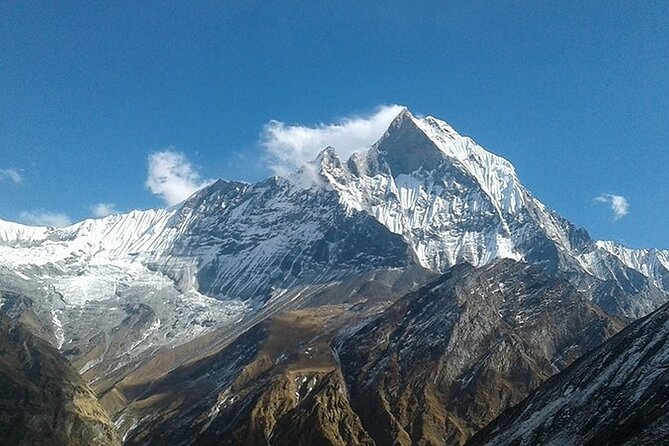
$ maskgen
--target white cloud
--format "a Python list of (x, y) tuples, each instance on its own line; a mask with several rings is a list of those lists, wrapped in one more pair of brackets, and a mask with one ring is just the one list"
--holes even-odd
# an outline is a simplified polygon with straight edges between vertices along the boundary
[(617, 220), (621, 219), (629, 213), (629, 204), (628, 200), (624, 197), (619, 195), (609, 194), (603, 194), (594, 198), (595, 201), (603, 203), (608, 203), (611, 209), (614, 214), (614, 219)]
[(21, 184), (22, 182), (22, 177), (16, 168), (8, 168), (6, 169), (0, 169), (0, 180), (4, 180), (8, 179), (16, 184)]
[(372, 115), (345, 118), (336, 123), (314, 125), (316, 126), (288, 125), (279, 121), (271, 121), (265, 125), (262, 138), (262, 144), (266, 151), (272, 170), (279, 175), (284, 175), (314, 159), (321, 150), (328, 146), (334, 147), (340, 157), (345, 160), (353, 153), (364, 149), (372, 145), (387, 129), (392, 120), (399, 114), (403, 107), (398, 105), (379, 106)]
[(113, 214), (117, 213), (114, 203), (107, 203), (101, 202), (91, 206), (91, 211), (94, 217), (99, 218), (105, 217)]
[(191, 164), (184, 154), (170, 149), (153, 153), (148, 156), (148, 174), (145, 185), (154, 194), (163, 199), (168, 206), (174, 205), (184, 200), (197, 190), (211, 183), (211, 180), (202, 180), (199, 174)]
[(21, 222), (29, 225), (40, 226), (63, 227), (70, 226), (72, 223), (70, 218), (65, 213), (53, 213), (45, 211), (25, 211), (20, 213), (19, 218)]

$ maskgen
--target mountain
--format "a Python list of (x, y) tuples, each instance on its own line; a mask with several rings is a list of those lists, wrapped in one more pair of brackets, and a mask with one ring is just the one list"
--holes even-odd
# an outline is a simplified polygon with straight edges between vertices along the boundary
[(669, 372), (669, 305), (665, 305), (650, 315), (632, 324), (607, 342), (543, 384), (520, 404), (503, 414), (473, 438), (469, 445), (546, 445), (550, 444), (577, 445), (644, 445), (669, 443)]
[(669, 289), (669, 277), (666, 272), (669, 270), (669, 251), (665, 251), (656, 249), (647, 249), (633, 250), (616, 243), (603, 241), (596, 242), (597, 247), (610, 253), (616, 257), (628, 267), (636, 271), (649, 278), (653, 284), (664, 290)]
[(460, 444), (505, 409), (518, 402), (543, 381), (617, 332), (623, 324), (591, 303), (589, 294), (577, 290), (567, 280), (548, 277), (541, 269), (511, 260), (502, 260), (478, 269), (462, 263), (424, 286), (405, 295), (389, 307), (379, 304), (330, 304), (304, 308), (271, 317), (258, 324), (216, 352), (179, 367), (157, 379), (123, 410), (124, 420), (137, 419), (126, 439), (127, 444), (211, 444), (286, 444), (361, 445)]
[(519, 401), (546, 379), (617, 332), (622, 325), (591, 302), (591, 296), (578, 290), (564, 279), (550, 277), (535, 267), (505, 259), (477, 269), (464, 265), (455, 266), (439, 280), (401, 299), (389, 309), (354, 332), (336, 340), (336, 349), (351, 396), (351, 405), (377, 444), (422, 445), (460, 444), (505, 409)]
[[(342, 340), (344, 332), (384, 313), (395, 301), (461, 264), (484, 269), (503, 258), (528, 263), (543, 279), (520, 275), (524, 280), (547, 283), (578, 296), (573, 325), (597, 313), (611, 325), (592, 339), (603, 340), (623, 323), (648, 314), (669, 300), (669, 252), (657, 250), (631, 250), (610, 242), (599, 242), (542, 204), (521, 183), (512, 165), (434, 117), (417, 118), (404, 108), (374, 145), (341, 161), (334, 147), (325, 147), (314, 161), (285, 177), (273, 177), (253, 184), (220, 180), (204, 188), (176, 206), (166, 209), (139, 211), (82, 221), (66, 228), (30, 227), (0, 220), (0, 303), (7, 314), (31, 320), (30, 328), (58, 349), (100, 396), (103, 405), (129, 440), (152, 437), (158, 418), (170, 419), (172, 407), (155, 393), (159, 383), (168, 382), (185, 366), (201, 383), (213, 378), (195, 365), (223, 353), (251, 331), (284, 315), (302, 311), (317, 319), (319, 310), (342, 312), (328, 324), (328, 333), (351, 359), (364, 354)], [(311, 399), (310, 411), (293, 412), (278, 425), (286, 429), (252, 428), (233, 417), (221, 431), (279, 435), (288, 439), (292, 426), (303, 425), (310, 419), (335, 416), (317, 403), (325, 398), (340, 409), (343, 432), (329, 428), (314, 433), (316, 438), (336, 436), (365, 444), (378, 433), (368, 430), (360, 395), (386, 396), (391, 391), (378, 382), (356, 382), (366, 371), (346, 363), (317, 378), (323, 392)], [(550, 370), (545, 365), (558, 357), (545, 353), (526, 384), (483, 415), (452, 414), (452, 404), (443, 404), (453, 421), (445, 433), (460, 442), (511, 401), (515, 402), (562, 365)], [(266, 388), (249, 379), (247, 404), (265, 394)], [(403, 421), (390, 423), (411, 437), (414, 431)], [(549, 324), (551, 338), (562, 339), (561, 328)], [(528, 341), (520, 339), (512, 348), (529, 349)], [(501, 323), (494, 314), (485, 319), (496, 328)], [(425, 392), (426, 381), (413, 383), (417, 392)], [(445, 398), (454, 395), (450, 386), (438, 391)], [(210, 381), (202, 389), (218, 389), (222, 384)], [(332, 389), (349, 389), (358, 389), (347, 396)], [(594, 346), (574, 337), (574, 344)], [(396, 407), (385, 412), (397, 418)], [(228, 377), (237, 380), (234, 370)]]
[[(431, 117), (416, 119), (405, 109), (391, 124), (389, 129), (371, 149), (362, 155), (354, 155), (346, 164), (347, 168), (336, 169), (341, 163), (331, 162), (324, 175), (343, 198), (343, 202), (355, 209), (364, 210), (374, 216), (393, 232), (401, 234), (415, 253), (421, 266), (440, 271), (464, 261), (479, 267), (496, 258), (515, 258), (539, 265), (551, 275), (560, 271), (571, 275), (574, 283), (583, 288), (596, 288), (592, 298), (608, 311), (622, 317), (635, 318), (648, 313), (666, 301), (665, 279), (669, 276), (668, 264), (659, 262), (656, 268), (643, 268), (644, 260), (631, 263), (590, 239), (586, 231), (576, 227), (541, 203), (520, 183), (513, 167), (509, 162), (485, 150), (469, 138), (460, 136), (448, 124)], [(667, 252), (659, 251), (662, 258), (667, 259)]]
[[(151, 275), (161, 274), (185, 291), (192, 290), (235, 305), (227, 310), (239, 315), (262, 306), (266, 300), (302, 284), (325, 283), (371, 270), (416, 264), (439, 273), (463, 261), (479, 266), (498, 258), (512, 258), (537, 264), (549, 272), (570, 272), (587, 287), (604, 287), (597, 300), (610, 311), (632, 319), (648, 313), (666, 300), (669, 254), (645, 255), (640, 251), (608, 249), (612, 245), (593, 242), (587, 234), (544, 206), (522, 186), (511, 164), (458, 133), (446, 123), (431, 117), (415, 118), (406, 108), (397, 116), (381, 139), (368, 150), (341, 162), (333, 148), (327, 148), (310, 164), (286, 178), (275, 177), (253, 184), (219, 180), (172, 209), (141, 211), (81, 222), (66, 229), (34, 228), (0, 221), (0, 262), (30, 277), (29, 271), (52, 278), (53, 285), (75, 305), (89, 299), (113, 296), (114, 290), (105, 277), (124, 283), (157, 279)], [(622, 294), (636, 296), (627, 300)]]

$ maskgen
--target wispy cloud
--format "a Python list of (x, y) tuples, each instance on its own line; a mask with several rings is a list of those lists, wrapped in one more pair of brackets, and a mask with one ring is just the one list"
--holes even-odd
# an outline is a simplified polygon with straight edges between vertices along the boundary
[(0, 169), (0, 180), (8, 180), (13, 182), (18, 185), (22, 183), (23, 179), (19, 172), (16, 168), (8, 168), (4, 169)]
[(40, 226), (63, 227), (71, 225), (72, 223), (71, 219), (65, 213), (54, 213), (46, 211), (22, 211), (19, 216), (20, 221), (29, 225)]
[(163, 199), (168, 206), (174, 205), (184, 200), (197, 190), (211, 183), (211, 180), (202, 180), (199, 174), (183, 153), (168, 148), (168, 150), (153, 153), (148, 156), (148, 173), (145, 186), (154, 194)]
[(279, 175), (283, 175), (301, 166), (315, 158), (318, 153), (327, 146), (332, 146), (344, 160), (354, 153), (370, 146), (380, 138), (394, 118), (399, 114), (403, 107), (398, 105), (379, 106), (374, 113), (366, 116), (357, 116), (344, 118), (335, 123), (310, 126), (300, 125), (288, 125), (282, 122), (274, 120), (265, 125), (262, 137), (262, 144), (265, 149), (272, 170)]
[(609, 204), (612, 211), (614, 215), (614, 219), (618, 220), (628, 215), (629, 211), (629, 204), (628, 200), (624, 197), (620, 195), (610, 194), (603, 194), (594, 198), (595, 202), (605, 203)]
[(99, 218), (105, 217), (118, 212), (115, 207), (115, 203), (107, 203), (101, 202), (95, 204), (91, 206), (91, 211), (94, 217)]

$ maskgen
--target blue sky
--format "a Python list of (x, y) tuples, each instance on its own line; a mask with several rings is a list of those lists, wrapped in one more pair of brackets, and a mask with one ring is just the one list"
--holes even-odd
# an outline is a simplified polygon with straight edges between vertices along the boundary
[[(406, 104), (414, 113), (435, 115), (515, 164), (521, 180), (541, 200), (598, 238), (618, 240), (634, 247), (669, 247), (669, 2), (512, 1), (468, 2), (197, 2), (43, 2), (0, 2), (0, 219), (30, 221), (74, 221), (115, 210), (163, 206), (181, 191), (219, 177), (252, 181), (272, 174), (261, 142), (269, 121), (308, 125), (337, 122), (345, 117), (370, 116), (384, 104)], [(184, 183), (169, 191), (147, 187), (149, 160), (155, 171), (177, 165)], [(612, 212), (612, 196), (622, 196), (629, 202), (626, 216)]]

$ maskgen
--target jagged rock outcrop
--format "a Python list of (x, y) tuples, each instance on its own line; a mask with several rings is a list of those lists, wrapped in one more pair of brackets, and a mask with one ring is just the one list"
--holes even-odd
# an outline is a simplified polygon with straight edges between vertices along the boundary
[(669, 443), (669, 322), (669, 305), (665, 305), (647, 317), (632, 324), (600, 347), (585, 355), (564, 371), (548, 380), (520, 404), (505, 412), (472, 439), (468, 446), (541, 445), (657, 445)]
[(351, 396), (351, 405), (377, 444), (424, 445), (461, 444), (505, 409), (517, 403), (549, 377), (604, 341), (622, 327), (622, 323), (610, 317), (590, 301), (590, 296), (577, 290), (566, 280), (549, 276), (535, 267), (505, 259), (479, 269), (466, 265), (455, 266), (439, 280), (404, 297), (383, 313), (352, 333), (346, 333), (337, 340), (336, 349)]

